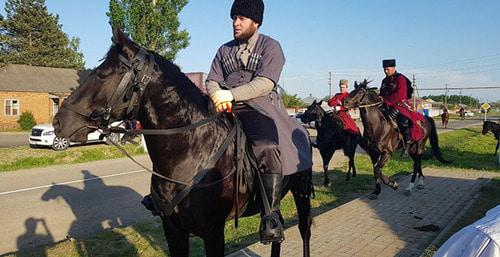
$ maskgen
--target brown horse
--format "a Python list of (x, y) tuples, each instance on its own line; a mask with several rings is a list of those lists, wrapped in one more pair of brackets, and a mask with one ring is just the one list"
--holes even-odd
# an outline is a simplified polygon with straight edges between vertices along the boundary
[(443, 112), (441, 115), (442, 122), (442, 126), (445, 128), (447, 128), (448, 123), (449, 119), (449, 113), (447, 109), (445, 108), (444, 107)]
[[(344, 101), (345, 108), (359, 108), (362, 122), (364, 127), (363, 136), (366, 142), (365, 149), (370, 157), (373, 165), (373, 170), (375, 181), (375, 189), (370, 198), (375, 200), (381, 192), (380, 181), (395, 190), (399, 188), (398, 183), (385, 176), (382, 172), (383, 167), (390, 159), (395, 150), (402, 147), (402, 141), (398, 130), (393, 127), (380, 107), (382, 102), (378, 95), (378, 90), (375, 88), (367, 88), (369, 81), (365, 80), (361, 84), (355, 83), (355, 88)], [(414, 187), (417, 173), (419, 177), (417, 189), (423, 189), (424, 185), (424, 176), (422, 170), (421, 164), (427, 139), (430, 139), (431, 144), (434, 155), (438, 160), (444, 163), (449, 162), (442, 158), (438, 143), (438, 139), (434, 121), (431, 117), (426, 117), (426, 121), (423, 127), (424, 131), (424, 136), (420, 141), (412, 143), (409, 150), (409, 153), (414, 163), (411, 181), (405, 192), (406, 195), (410, 195)]]
[[(189, 257), (189, 236), (193, 235), (201, 237), (204, 242), (206, 256), (219, 257), (224, 255), (224, 227), (227, 220), (240, 216), (259, 213), (261, 201), (258, 193), (257, 173), (252, 172), (252, 159), (248, 158), (245, 137), (233, 116), (229, 114), (216, 114), (213, 104), (174, 64), (157, 54), (145, 50), (127, 38), (120, 29), (113, 28), (114, 44), (103, 61), (89, 76), (86, 81), (75, 90), (63, 104), (53, 122), (56, 135), (80, 142), (85, 141), (87, 134), (97, 129), (107, 130), (107, 125), (116, 120), (139, 120), (144, 128), (137, 132), (144, 133), (149, 155), (153, 164), (153, 175), (151, 179), (151, 193), (155, 209), (160, 214), (171, 257)], [(308, 170), (284, 177), (283, 196), (291, 190), (298, 212), (299, 227), (303, 242), (303, 256), (309, 256), (309, 243), (311, 232), (310, 197), (312, 189), (312, 170)], [(280, 243), (272, 243), (272, 256), (280, 256)]]

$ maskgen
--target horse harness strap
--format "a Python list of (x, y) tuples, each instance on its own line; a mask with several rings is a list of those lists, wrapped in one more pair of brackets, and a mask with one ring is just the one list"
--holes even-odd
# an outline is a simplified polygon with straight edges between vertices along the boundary
[[(150, 54), (141, 47), (134, 57), (130, 62), (127, 58), (120, 54), (119, 57), (120, 62), (127, 67), (127, 70), (121, 79), (117, 87), (113, 93), (104, 110), (95, 110), (91, 112), (83, 112), (71, 104), (65, 103), (66, 108), (75, 113), (95, 121), (102, 121), (98, 126), (99, 128), (108, 127), (112, 111), (126, 109), (126, 115), (134, 114), (138, 109), (138, 105), (135, 104), (136, 100), (140, 98), (146, 87), (152, 79), (152, 75), (154, 71), (155, 61), (154, 55)], [(131, 89), (132, 91), (132, 95), (129, 100), (124, 98)], [(123, 99), (123, 103), (119, 102)]]
[(375, 103), (371, 104), (363, 105), (358, 106), (358, 108), (367, 108), (381, 105), (383, 103), (382, 101), (380, 102)]

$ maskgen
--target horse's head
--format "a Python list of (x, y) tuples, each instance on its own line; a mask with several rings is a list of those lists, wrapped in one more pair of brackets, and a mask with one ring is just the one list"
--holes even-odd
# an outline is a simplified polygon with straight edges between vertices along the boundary
[(365, 79), (364, 81), (358, 84), (358, 82), (355, 82), (354, 89), (344, 101), (344, 107), (349, 108), (354, 108), (365, 105), (375, 104), (381, 101), (378, 95), (378, 89), (375, 87), (369, 89), (368, 84), (372, 81), (368, 81)]
[(321, 106), (322, 102), (323, 101), (316, 102), (316, 100), (314, 100), (312, 104), (309, 106), (307, 108), (303, 115), (301, 116), (301, 120), (303, 123), (307, 123), (317, 120), (315, 119), (320, 119), (324, 116), (325, 112)]
[(492, 129), (493, 126), (491, 126), (495, 123), (489, 121), (485, 121), (483, 122), (482, 133), (484, 135), (486, 135), (490, 129)]
[(87, 134), (99, 128), (104, 128), (114, 121), (129, 118), (136, 110), (141, 95), (146, 85), (150, 82), (154, 67), (154, 60), (153, 55), (145, 51), (132, 41), (118, 28), (113, 28), (113, 38), (114, 44), (101, 64), (91, 72), (84, 83), (74, 90), (64, 102), (54, 119), (53, 124), (57, 136), (69, 138), (71, 141), (86, 142)]

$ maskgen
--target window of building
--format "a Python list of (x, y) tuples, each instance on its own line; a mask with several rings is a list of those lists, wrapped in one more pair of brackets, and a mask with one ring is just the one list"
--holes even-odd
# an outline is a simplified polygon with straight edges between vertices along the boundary
[(4, 102), (4, 112), (5, 116), (18, 116), (19, 114), (19, 100), (15, 99), (5, 99)]
[(53, 116), (55, 116), (59, 109), (59, 98), (52, 98), (53, 104)]

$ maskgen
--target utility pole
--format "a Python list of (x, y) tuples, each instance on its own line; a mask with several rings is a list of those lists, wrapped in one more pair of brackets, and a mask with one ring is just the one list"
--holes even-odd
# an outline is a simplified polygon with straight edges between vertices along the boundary
[(459, 97), (460, 101), (459, 99), (460, 103), (460, 106), (462, 106), (462, 90), (458, 91), (460, 92), (460, 99)]
[(332, 96), (332, 77), (331, 72), (328, 72), (329, 76), (328, 82), (329, 88), (329, 95), (331, 99)]
[(416, 81), (415, 74), (413, 74), (413, 97), (412, 95), (413, 101), (413, 110), (416, 111), (417, 111), (416, 102)]
[(446, 108), (448, 108), (447, 104), (447, 100), (448, 88), (448, 84), (445, 84), (445, 96), (444, 103)]

